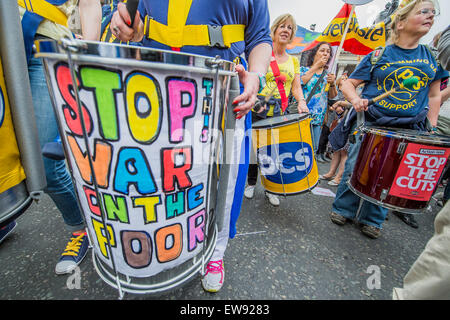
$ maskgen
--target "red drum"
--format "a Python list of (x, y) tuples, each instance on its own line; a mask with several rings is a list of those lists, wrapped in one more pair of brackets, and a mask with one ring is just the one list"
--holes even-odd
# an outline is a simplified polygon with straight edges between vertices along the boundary
[(411, 130), (373, 127), (366, 127), (362, 129), (365, 133), (354, 169), (353, 173), (348, 183), (351, 190), (362, 198), (386, 208), (408, 213), (420, 213), (427, 208), (430, 200), (438, 185), (445, 168), (448, 164), (448, 160), (450, 153), (450, 137), (442, 135), (423, 133)]

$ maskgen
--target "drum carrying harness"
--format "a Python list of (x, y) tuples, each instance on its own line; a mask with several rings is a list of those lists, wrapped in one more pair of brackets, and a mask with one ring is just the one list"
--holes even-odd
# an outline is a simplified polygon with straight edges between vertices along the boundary
[(68, 17), (57, 7), (67, 2), (69, 0), (17, 0), (18, 5), (26, 10), (24, 14), (21, 22), (23, 33), (27, 61), (31, 59), (33, 44), (37, 30), (41, 22), (45, 19), (66, 27), (68, 23)]
[(186, 25), (187, 18), (192, 4), (192, 0), (169, 0), (167, 20), (167, 25), (161, 23), (155, 20), (150, 16), (146, 15), (144, 18), (144, 36), (149, 39), (153, 40), (173, 48), (180, 48), (184, 46), (206, 46), (222, 48), (230, 48), (231, 44), (237, 42), (244, 41), (245, 25), (241, 24), (217, 25)]

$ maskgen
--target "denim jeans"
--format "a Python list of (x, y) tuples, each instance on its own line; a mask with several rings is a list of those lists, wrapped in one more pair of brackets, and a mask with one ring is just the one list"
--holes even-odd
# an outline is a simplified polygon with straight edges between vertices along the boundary
[(319, 145), (320, 138), (321, 134), (322, 126), (319, 124), (312, 124), (311, 126), (312, 140), (314, 153), (316, 153), (318, 149)]
[[(64, 160), (54, 160), (43, 157), (45, 171), (47, 182), (47, 186), (44, 191), (50, 196), (61, 213), (69, 231), (76, 231), (84, 228), (84, 221), (77, 200), (76, 194), (73, 187), (72, 181)], [(28, 67), (28, 71), (30, 80), (34, 109), (36, 120), (40, 146), (43, 147), (45, 143), (54, 141), (58, 134), (58, 128), (51, 101), (44, 73), (43, 66), (40, 59), (32, 58)]]
[[(365, 200), (363, 200), (357, 195), (350, 190), (347, 184), (352, 174), (358, 155), (361, 145), (360, 132), (358, 132), (355, 143), (350, 145), (343, 175), (337, 190), (336, 196), (332, 206), (332, 211), (349, 219), (355, 219), (361, 200), (362, 202), (360, 212), (357, 218), (360, 223), (373, 226), (382, 229), (382, 225), (389, 210)], [(350, 131), (350, 132), (354, 132), (354, 128)]]

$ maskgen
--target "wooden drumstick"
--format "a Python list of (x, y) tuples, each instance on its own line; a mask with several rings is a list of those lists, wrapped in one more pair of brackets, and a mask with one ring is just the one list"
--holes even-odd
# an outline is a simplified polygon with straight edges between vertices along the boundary
[[(262, 106), (267, 104), (270, 99), (273, 95), (275, 91), (278, 87), (276, 84), (262, 102), (258, 98), (258, 100), (253, 108), (254, 113), (255, 112), (258, 112), (261, 108)], [(286, 77), (284, 75), (280, 75), (279, 78), (283, 83), (286, 81)]]
[(411, 76), (411, 77), (404, 79), (404, 80), (401, 84), (386, 92), (380, 95), (369, 100), (368, 105), (374, 104), (376, 102), (396, 92), (400, 89), (401, 90), (405, 89), (410, 89), (419, 82), (419, 78), (415, 76)]

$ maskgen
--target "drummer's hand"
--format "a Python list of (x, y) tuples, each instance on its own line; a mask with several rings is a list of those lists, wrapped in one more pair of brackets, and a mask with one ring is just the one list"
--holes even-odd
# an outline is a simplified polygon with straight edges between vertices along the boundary
[(131, 18), (129, 14), (125, 4), (121, 2), (118, 5), (116, 12), (115, 11), (111, 20), (110, 27), (112, 34), (118, 39), (125, 42), (132, 41), (132, 40), (137, 41), (141, 39), (143, 35), (143, 31), (142, 20), (141, 22), (139, 11), (136, 11), (136, 14), (133, 25), (134, 26), (130, 27), (131, 22)]
[[(257, 100), (257, 94), (259, 90), (259, 79), (257, 74), (246, 71), (242, 65), (238, 65), (234, 68), (238, 74), (240, 82), (244, 85), (244, 92), (236, 98), (233, 102), (233, 110), (236, 114), (236, 119), (240, 119), (249, 112), (250, 112)], [(262, 107), (260, 113), (264, 110)]]
[(309, 108), (308, 108), (305, 100), (303, 99), (301, 99), (298, 103), (298, 104), (297, 108), (299, 113), (307, 113), (309, 112)]
[(358, 112), (362, 111), (366, 111), (368, 108), (368, 99), (362, 99), (358, 97), (351, 101), (351, 103), (356, 111)]
[(335, 82), (336, 78), (334, 74), (333, 73), (329, 73), (327, 76), (327, 83), (331, 84)]

